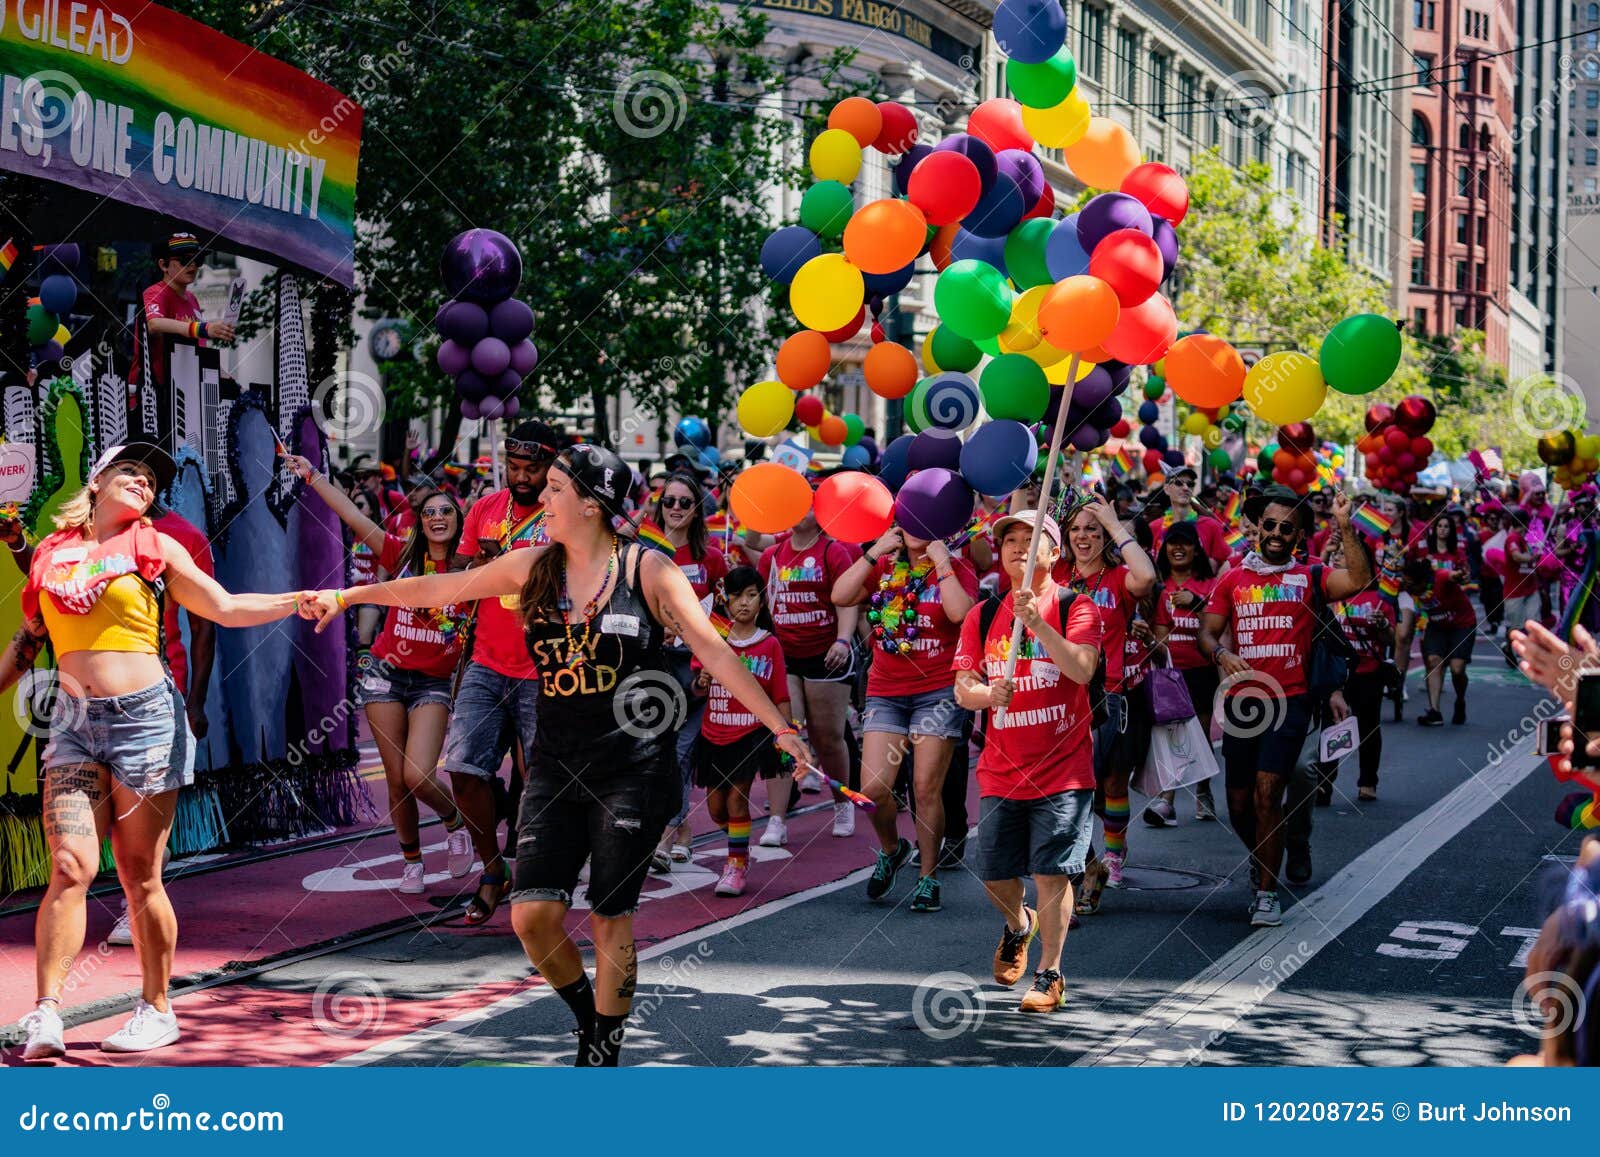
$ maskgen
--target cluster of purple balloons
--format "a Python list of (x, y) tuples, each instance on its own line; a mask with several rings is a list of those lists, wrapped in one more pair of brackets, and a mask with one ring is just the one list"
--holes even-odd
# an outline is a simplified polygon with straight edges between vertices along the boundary
[(535, 317), (528, 303), (513, 297), (522, 276), (522, 261), (516, 246), (503, 234), (489, 229), (471, 229), (456, 236), (446, 245), (441, 260), (441, 277), (451, 299), (437, 311), (435, 326), (444, 340), (436, 353), (439, 368), (455, 379), (461, 412), (468, 419), (514, 418), (521, 408), (516, 393), (538, 363), (538, 351), (530, 339)]

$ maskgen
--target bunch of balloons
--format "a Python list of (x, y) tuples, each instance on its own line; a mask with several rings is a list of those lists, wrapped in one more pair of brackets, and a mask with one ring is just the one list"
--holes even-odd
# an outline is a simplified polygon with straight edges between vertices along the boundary
[(673, 429), (674, 444), (685, 453), (696, 460), (701, 467), (715, 472), (721, 465), (720, 451), (716, 448), (714, 430), (702, 417), (688, 416), (680, 419)]
[(1437, 416), (1433, 402), (1413, 394), (1392, 407), (1384, 403), (1374, 403), (1365, 413), (1366, 434), (1355, 444), (1365, 457), (1367, 477), (1378, 487), (1404, 495), (1416, 481), (1418, 472), (1426, 466), (1433, 451), (1433, 443), (1426, 436)]
[(31, 363), (42, 378), (53, 377), (61, 371), (64, 349), (71, 336), (64, 323), (77, 301), (78, 286), (75, 274), (81, 262), (81, 250), (77, 244), (64, 243), (41, 247), (37, 267), (40, 277), (38, 297), (29, 299), (26, 316)]
[(1564, 430), (1542, 436), (1538, 441), (1536, 449), (1541, 461), (1553, 468), (1552, 478), (1565, 489), (1572, 489), (1590, 480), (1600, 469), (1600, 436), (1584, 434), (1574, 430)]
[(441, 277), (450, 299), (437, 312), (434, 324), (443, 339), (435, 356), (440, 369), (455, 379), (462, 416), (471, 419), (515, 418), (521, 407), (516, 392), (538, 363), (538, 351), (530, 338), (534, 325), (534, 312), (526, 302), (513, 297), (522, 277), (522, 260), (516, 245), (502, 233), (487, 229), (470, 229), (454, 237), (445, 247), (441, 260)]
[(1320, 478), (1316, 436), (1310, 423), (1301, 421), (1278, 428), (1276, 441), (1265, 446), (1258, 457), (1258, 468), (1264, 474), (1269, 474), (1274, 482), (1288, 487), (1298, 494), (1306, 494)]

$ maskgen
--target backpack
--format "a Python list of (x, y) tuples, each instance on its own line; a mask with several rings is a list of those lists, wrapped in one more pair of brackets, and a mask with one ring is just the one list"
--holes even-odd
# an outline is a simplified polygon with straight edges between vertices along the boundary
[[(1108, 720), (1109, 715), (1106, 703), (1106, 668), (1105, 657), (1103, 649), (1088, 687), (1091, 709), (1091, 725), (1097, 728)], [(988, 635), (1003, 601), (1000, 597), (991, 595), (985, 598), (980, 606), (979, 635), (980, 646), (986, 646)], [(1078, 594), (1063, 587), (1057, 587), (1057, 602), (1060, 621), (1064, 631), (1070, 608)]]

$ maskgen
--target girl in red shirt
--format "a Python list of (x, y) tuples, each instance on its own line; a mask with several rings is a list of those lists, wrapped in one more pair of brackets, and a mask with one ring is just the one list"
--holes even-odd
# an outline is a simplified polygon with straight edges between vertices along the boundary
[[(1172, 666), (1181, 672), (1200, 721), (1209, 729), (1221, 678), (1215, 666), (1202, 655), (1197, 647), (1200, 616), (1217, 582), (1213, 562), (1201, 547), (1199, 532), (1191, 523), (1178, 523), (1168, 530), (1156, 560), (1156, 569), (1162, 585), (1156, 600), (1154, 631)], [(1196, 820), (1215, 820), (1215, 809), (1209, 780), (1196, 786)], [(1153, 808), (1163, 827), (1172, 816), (1172, 793), (1163, 793), (1168, 807), (1157, 809), (1155, 800), (1145, 809), (1146, 822), (1151, 822)]]
[[(1394, 602), (1377, 591), (1375, 582), (1357, 594), (1331, 606), (1356, 656), (1344, 689), (1344, 699), (1357, 720), (1359, 732), (1358, 799), (1371, 802), (1377, 799), (1378, 770), (1382, 752), (1381, 718), (1383, 697), (1397, 673), (1392, 662), (1394, 630), (1398, 612)], [(1318, 800), (1320, 805), (1331, 805), (1337, 764), (1319, 766)], [(1326, 566), (1343, 569), (1345, 562), (1342, 537), (1331, 538), (1325, 558)], [(1362, 544), (1371, 567), (1371, 549)]]
[[(708, 814), (728, 835), (727, 863), (714, 892), (720, 896), (738, 896), (744, 892), (747, 880), (749, 839), (751, 827), (749, 789), (757, 774), (769, 782), (780, 782), (785, 775), (772, 734), (726, 687), (716, 681), (695, 660), (695, 689), (707, 697), (695, 758), (696, 784), (705, 789)], [(730, 623), (726, 641), (785, 717), (791, 713), (783, 652), (763, 595), (761, 574), (753, 567), (740, 566), (731, 571), (724, 582), (725, 602)]]

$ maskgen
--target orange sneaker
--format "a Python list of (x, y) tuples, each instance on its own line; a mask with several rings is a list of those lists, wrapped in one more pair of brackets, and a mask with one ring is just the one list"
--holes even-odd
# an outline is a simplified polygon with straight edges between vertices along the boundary
[(1064, 981), (1059, 971), (1052, 969), (1036, 971), (1033, 985), (1023, 998), (1020, 1005), (1020, 1012), (1052, 1012), (1066, 1004)]
[(1024, 915), (1028, 922), (1024, 932), (1012, 932), (1008, 926), (1004, 928), (994, 956), (993, 975), (996, 983), (1009, 987), (1014, 986), (1026, 970), (1029, 947), (1038, 930), (1038, 919), (1036, 911), (1024, 905)]

